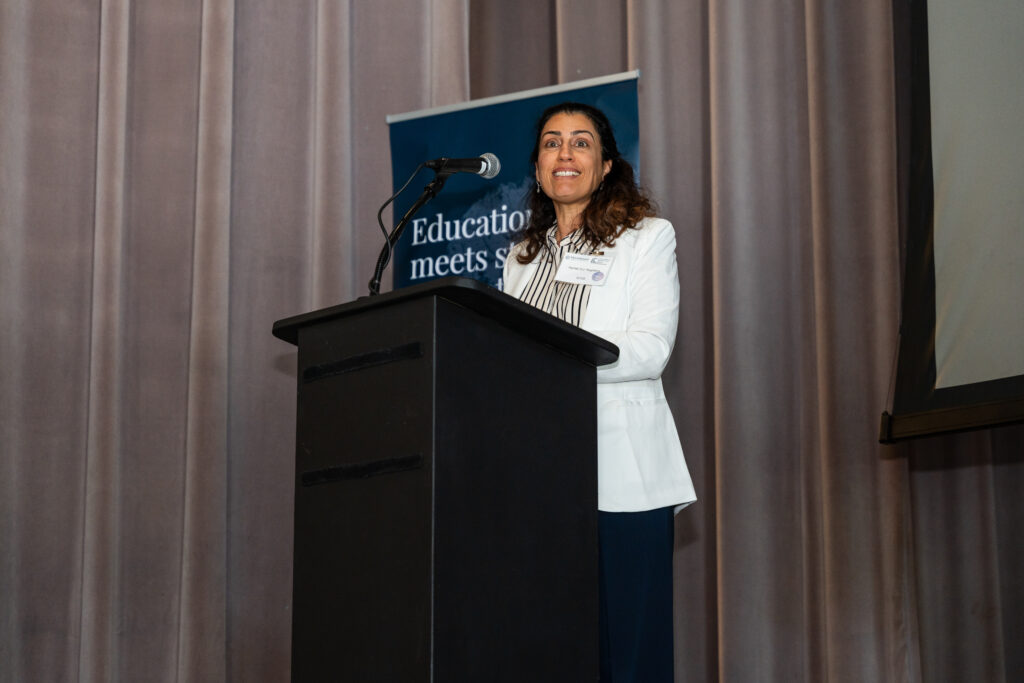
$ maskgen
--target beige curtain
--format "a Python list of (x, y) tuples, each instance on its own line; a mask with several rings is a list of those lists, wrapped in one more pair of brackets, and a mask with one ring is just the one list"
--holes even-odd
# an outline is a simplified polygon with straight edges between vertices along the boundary
[(391, 187), (385, 115), (637, 68), (641, 69), (642, 178), (677, 228), (683, 299), (679, 340), (665, 379), (701, 500), (677, 517), (676, 661), (679, 681), (1013, 681), (1024, 671), (1024, 553), (1015, 533), (1024, 519), (1024, 428), (930, 439), (898, 448), (877, 446), (877, 419), (886, 402), (898, 324), (899, 259), (890, 3), (876, 0), (859, 3), (710, 0), (148, 0), (0, 0), (0, 681), (282, 681), (289, 675), (295, 353), (268, 333), (275, 319), (361, 296), (381, 242), (374, 214)]
[(468, 99), (468, 9), (459, 1), (306, 2), (191, 0), (68, 2), (64, 0), (4, 0), (0, 6), (0, 205), (2, 212), (0, 387), (0, 681), (282, 681), (289, 677), (294, 395), (294, 352), (269, 334), (273, 320), (362, 294), (379, 242), (374, 214), (391, 181), (384, 115)]

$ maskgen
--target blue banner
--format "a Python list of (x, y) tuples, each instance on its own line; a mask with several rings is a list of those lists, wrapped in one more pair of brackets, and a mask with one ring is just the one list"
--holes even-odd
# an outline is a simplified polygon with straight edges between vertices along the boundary
[[(622, 156), (639, 172), (637, 72), (623, 74), (471, 102), (458, 106), (389, 117), (394, 191), (401, 187), (419, 164), (439, 157), (470, 158), (491, 152), (501, 160), (501, 173), (492, 181), (466, 172), (451, 176), (439, 195), (419, 211), (406, 228), (395, 248), (392, 265), (394, 289), (454, 275), (473, 278), (501, 288), (502, 270), (508, 249), (527, 222), (526, 198), (534, 190), (535, 178), (529, 159), (534, 143), (534, 124), (546, 107), (565, 101), (577, 101), (598, 107), (610, 118)], [(394, 204), (395, 221), (406, 213), (435, 172), (423, 169)]]

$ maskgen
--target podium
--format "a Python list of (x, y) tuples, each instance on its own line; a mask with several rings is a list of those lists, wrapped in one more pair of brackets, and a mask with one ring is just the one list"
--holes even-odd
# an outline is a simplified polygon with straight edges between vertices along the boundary
[(547, 315), (484, 284), (465, 278), (446, 278), (275, 322), (273, 335), (298, 346), (296, 475), (292, 633), (292, 681), (492, 681), (596, 681), (598, 677), (596, 366), (616, 360), (615, 345)]

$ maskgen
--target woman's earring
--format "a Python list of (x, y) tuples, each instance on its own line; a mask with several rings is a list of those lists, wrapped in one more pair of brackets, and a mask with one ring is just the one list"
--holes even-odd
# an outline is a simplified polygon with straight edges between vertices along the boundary
[(542, 187), (539, 181), (536, 182), (535, 192), (539, 194), (542, 192)]

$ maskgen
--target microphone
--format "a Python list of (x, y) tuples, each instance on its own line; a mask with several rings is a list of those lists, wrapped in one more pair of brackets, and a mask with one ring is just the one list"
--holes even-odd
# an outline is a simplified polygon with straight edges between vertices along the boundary
[(443, 174), (465, 173), (475, 173), (486, 179), (491, 179), (498, 175), (500, 168), (500, 162), (496, 155), (488, 152), (478, 157), (463, 159), (446, 158), (444, 157), (426, 162), (425, 166)]

